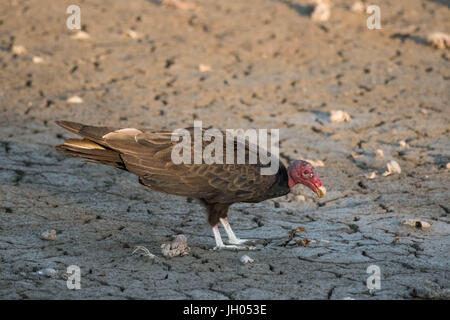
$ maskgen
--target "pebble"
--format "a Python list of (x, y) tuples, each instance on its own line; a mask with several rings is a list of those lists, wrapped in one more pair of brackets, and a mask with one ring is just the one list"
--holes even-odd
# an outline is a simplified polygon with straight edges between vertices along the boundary
[(396, 161), (392, 160), (391, 161), (387, 163), (387, 171), (382, 174), (383, 176), (387, 176), (392, 174), (395, 173), (401, 173), (401, 169), (399, 164)]
[(65, 101), (68, 103), (75, 104), (79, 104), (83, 103), (83, 99), (81, 97), (77, 96), (73, 96), (69, 98)]
[(48, 277), (54, 278), (56, 277), (58, 273), (55, 269), (51, 268), (44, 268), (46, 269), (42, 269), (38, 271), (37, 270), (37, 274), (42, 275)]
[(46, 230), (48, 231), (44, 231), (41, 235), (41, 239), (51, 241), (53, 241), (57, 239), (57, 235), (56, 230)]
[(253, 261), (255, 260), (251, 258), (247, 255), (244, 255), (240, 257), (240, 262), (243, 264), (247, 264), (255, 262)]
[(341, 110), (332, 110), (330, 116), (330, 122), (337, 123), (345, 122), (349, 122), (351, 121), (351, 117), (348, 113)]

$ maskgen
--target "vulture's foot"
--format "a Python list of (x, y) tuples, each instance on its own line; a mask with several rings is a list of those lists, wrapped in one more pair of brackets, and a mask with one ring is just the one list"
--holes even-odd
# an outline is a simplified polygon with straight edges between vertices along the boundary
[[(229, 239), (230, 244), (224, 244), (221, 237), (218, 227), (218, 225), (215, 225), (212, 229), (213, 231), (216, 243), (216, 247), (214, 247), (214, 250), (232, 250), (236, 251), (241, 250), (256, 250), (256, 247), (253, 246), (241, 245), (247, 242), (247, 240), (242, 240), (235, 237), (233, 233), (229, 234), (228, 235), (230, 239), (230, 241)], [(228, 234), (228, 231), (226, 227), (227, 232)]]
[(230, 239), (226, 241), (226, 244), (233, 245), (251, 245), (255, 243), (253, 240), (246, 239), (242, 239), (237, 238), (233, 239)]
[(249, 251), (258, 249), (254, 246), (236, 245), (226, 245), (222, 244), (221, 246), (217, 246), (212, 249), (215, 250), (223, 250), (240, 251)]

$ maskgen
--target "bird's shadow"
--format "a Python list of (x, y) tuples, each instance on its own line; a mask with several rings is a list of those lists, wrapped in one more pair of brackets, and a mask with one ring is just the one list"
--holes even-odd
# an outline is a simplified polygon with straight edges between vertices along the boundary
[(304, 16), (310, 16), (314, 10), (314, 6), (312, 5), (304, 5), (297, 3), (293, 3), (292, 1), (286, 0), (272, 0), (275, 2), (281, 3), (287, 6), (291, 9), (295, 10), (299, 15)]

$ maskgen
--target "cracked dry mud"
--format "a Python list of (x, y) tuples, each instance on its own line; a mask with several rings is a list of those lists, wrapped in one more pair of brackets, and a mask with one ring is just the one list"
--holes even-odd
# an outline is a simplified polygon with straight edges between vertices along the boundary
[[(67, 1), (1, 1), (0, 5), (0, 299), (36, 298), (255, 299), (372, 299), (449, 298), (450, 276), (450, 174), (445, 165), (450, 162), (449, 113), (450, 51), (434, 49), (426, 44), (426, 36), (433, 31), (449, 32), (449, 6), (443, 1), (382, 1), (382, 30), (366, 30), (366, 14), (350, 12), (351, 1), (334, 1), (329, 22), (312, 22), (306, 1), (217, 1), (195, 0), (196, 10), (179, 10), (150, 1), (81, 2), (83, 28), (92, 37), (88, 40), (71, 39), (72, 32), (65, 28)], [(57, 118), (99, 125), (172, 129), (193, 125), (193, 118), (217, 128), (280, 128), (282, 161), (300, 158), (322, 160), (326, 166), (317, 168), (329, 192), (325, 198), (319, 200), (303, 186), (295, 190), (306, 197), (276, 199), (256, 204), (235, 204), (229, 213), (231, 223), (239, 237), (262, 239), (256, 252), (213, 252), (214, 241), (201, 206), (189, 199), (161, 194), (145, 188), (129, 173), (67, 157), (52, 148), (71, 135), (53, 124)], [(170, 242), (176, 234), (186, 234), (191, 254), (169, 259), (162, 257), (159, 245)], [(81, 267), (81, 290), (68, 290), (64, 275), (69, 264)], [(307, 230), (308, 246), (283, 246), (292, 230), (302, 225)], [(372, 264), (381, 268), (381, 290), (368, 291), (366, 268)], [(329, 123), (331, 110), (343, 110), (352, 116), (349, 123)], [(388, 160), (397, 160), (403, 172), (383, 177)], [(418, 219), (432, 224), (427, 230), (401, 224), (405, 219)], [(143, 246), (158, 257), (154, 259), (132, 253), (136, 246)], [(41, 233), (54, 229), (57, 233), (56, 241), (41, 239)], [(59, 273), (53, 278), (38, 274), (38, 270), (53, 268)], [(84, 100), (81, 104), (70, 104), (65, 101), (76, 94)], [(243, 265), (238, 259), (246, 253), (256, 262)], [(27, 51), (14, 55), (12, 46), (23, 45)], [(125, 34), (132, 29), (143, 36), (136, 39)], [(376, 149), (383, 149), (385, 158), (375, 158)], [(376, 179), (365, 178), (375, 170)], [(403, 139), (409, 147), (399, 147)]]

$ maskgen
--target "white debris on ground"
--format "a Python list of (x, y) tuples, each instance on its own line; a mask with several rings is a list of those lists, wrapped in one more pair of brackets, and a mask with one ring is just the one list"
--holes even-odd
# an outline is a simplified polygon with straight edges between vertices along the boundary
[(375, 179), (377, 175), (378, 174), (374, 171), (369, 174), (370, 175), (365, 175), (366, 178), (372, 180), (370, 179)]
[(79, 104), (83, 103), (83, 99), (81, 97), (77, 96), (73, 96), (69, 98), (65, 101), (68, 103), (75, 104)]
[(144, 36), (140, 33), (136, 31), (129, 29), (125, 34), (125, 36), (127, 36), (133, 39), (139, 39), (143, 37)]
[(37, 274), (42, 275), (47, 277), (56, 278), (58, 274), (58, 273), (55, 269), (51, 268), (44, 268), (46, 269), (42, 269), (38, 271), (37, 270)]
[(83, 31), (79, 31), (70, 37), (73, 39), (78, 40), (86, 40), (90, 39), (90, 35), (87, 32)]
[(327, 0), (312, 0), (313, 5), (315, 5), (314, 11), (312, 12), (311, 17), (313, 21), (326, 21), (329, 19), (330, 15), (330, 2)]
[(184, 10), (193, 10), (197, 8), (197, 6), (193, 3), (185, 1), (177, 0), (163, 0), (162, 3), (164, 5), (172, 7), (177, 9)]
[(427, 42), (434, 47), (440, 49), (450, 48), (450, 36), (444, 33), (440, 32), (434, 32), (427, 37)]
[(178, 235), (174, 241), (172, 243), (168, 244), (162, 244), (161, 246), (162, 254), (166, 257), (184, 256), (189, 254), (190, 253), (190, 249), (187, 245), (187, 240), (185, 236), (183, 235)]
[(449, 170), (450, 170), (450, 162), (446, 164), (446, 169)]
[(313, 166), (316, 167), (324, 167), (324, 162), (321, 160), (314, 160), (306, 159), (308, 160), (304, 160), (309, 163)]
[(249, 264), (254, 262), (254, 259), (253, 259), (247, 255), (244, 255), (240, 257), (240, 262), (243, 264)]
[(351, 11), (353, 12), (356, 12), (360, 13), (365, 12), (366, 8), (366, 7), (362, 1), (355, 1), (351, 7)]
[(348, 113), (341, 110), (332, 110), (330, 114), (330, 122), (337, 123), (345, 122), (349, 122), (351, 121), (351, 117)]
[(208, 65), (203, 64), (199, 64), (198, 69), (201, 73), (207, 72), (211, 72), (212, 70), (212, 68)]
[(38, 64), (43, 63), (44, 61), (44, 59), (38, 56), (34, 56), (32, 59), (33, 63)]
[(381, 175), (386, 176), (396, 173), (401, 173), (401, 169), (399, 164), (394, 160), (392, 160), (387, 163), (387, 171), (386, 171)]
[(409, 148), (409, 146), (404, 140), (400, 140), (402, 141), (399, 141), (399, 144), (400, 148), (405, 149), (405, 148)]
[(417, 228), (419, 229), (424, 228), (426, 229), (431, 227), (431, 224), (427, 222), (415, 219), (407, 219), (402, 222), (403, 225), (406, 225)]
[(24, 46), (20, 45), (13, 45), (12, 50), (13, 53), (19, 55), (26, 53), (26, 48)]
[(146, 256), (151, 258), (152, 259), (156, 257), (156, 256), (149, 251), (146, 247), (142, 246), (135, 246), (137, 247), (133, 250), (132, 254), (138, 253), (139, 254), (142, 256)]
[(57, 239), (57, 235), (56, 230), (46, 230), (48, 231), (44, 231), (41, 235), (41, 239), (51, 241), (53, 241)]
[(377, 149), (375, 154), (376, 158), (384, 158), (384, 153), (382, 149)]

